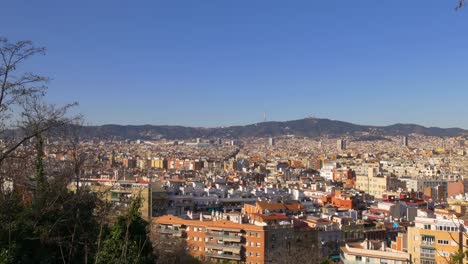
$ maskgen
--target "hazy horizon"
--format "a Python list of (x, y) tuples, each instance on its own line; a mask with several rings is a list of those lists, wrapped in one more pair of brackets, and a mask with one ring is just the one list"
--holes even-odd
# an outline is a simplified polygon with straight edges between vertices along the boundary
[(363, 123), (357, 123), (344, 120), (340, 120), (323, 117), (305, 117), (301, 118), (298, 118), (286, 120), (273, 120), (261, 121), (253, 123), (238, 124), (224, 125), (204, 126), (200, 125), (194, 125), (172, 124), (162, 124), (140, 123), (142, 124), (136, 123), (111, 123), (93, 124), (88, 122), (84, 125), (89, 126), (104, 126), (108, 125), (127, 126), (179, 126), (183, 127), (204, 128), (218, 128), (236, 126), (241, 126), (252, 125), (267, 122), (284, 122), (300, 120), (309, 118), (322, 119), (327, 119), (332, 121), (336, 121), (354, 124), (354, 125), (371, 126), (382, 127), (400, 124), (403, 125), (418, 125), (423, 126), (428, 128), (435, 127), (445, 129), (457, 128), (461, 129), (468, 130), (468, 128), (460, 127), (450, 127), (436, 126), (438, 125), (432, 126), (427, 126), (422, 124), (416, 123), (404, 123), (400, 122), (380, 125)]

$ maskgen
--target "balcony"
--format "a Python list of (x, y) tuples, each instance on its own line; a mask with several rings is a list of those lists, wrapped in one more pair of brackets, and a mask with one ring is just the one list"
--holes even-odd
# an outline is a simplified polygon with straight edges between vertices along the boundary
[(429, 241), (431, 242), (425, 241), (421, 241), (421, 246), (428, 247), (432, 247), (433, 249), (435, 244), (434, 241)]
[(421, 252), (420, 254), (421, 258), (432, 259), (436, 258), (435, 257), (435, 253), (429, 253)]
[(241, 256), (239, 255), (229, 254), (221, 253), (209, 252), (205, 252), (205, 256), (215, 258), (227, 259), (234, 260), (241, 260)]
[(165, 228), (167, 229), (161, 229), (158, 231), (162, 234), (169, 234), (177, 237), (181, 237), (182, 235), (182, 230), (178, 229), (180, 230)]
[(224, 251), (229, 252), (240, 254), (241, 249), (241, 245), (240, 244), (236, 245), (223, 244), (217, 243), (207, 243), (205, 244), (207, 248), (220, 250)]
[(242, 239), (242, 236), (231, 235), (227, 234), (222, 234), (210, 233), (206, 233), (206, 237), (210, 237), (218, 239), (222, 239), (223, 241), (230, 242), (236, 242), (240, 243)]

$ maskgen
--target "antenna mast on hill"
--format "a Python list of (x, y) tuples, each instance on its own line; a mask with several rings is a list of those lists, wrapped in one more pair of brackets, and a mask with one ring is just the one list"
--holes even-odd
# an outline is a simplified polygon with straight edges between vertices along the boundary
[(263, 122), (266, 122), (267, 120), (267, 114), (265, 111), (263, 114)]

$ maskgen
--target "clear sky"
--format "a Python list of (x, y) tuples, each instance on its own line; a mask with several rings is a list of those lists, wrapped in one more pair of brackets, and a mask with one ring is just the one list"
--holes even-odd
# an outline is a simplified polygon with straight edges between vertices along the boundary
[(268, 120), (292, 120), (311, 115), (363, 124), (382, 125), (397, 123), (415, 123), (432, 126), (468, 128), (468, 7), (457, 12), (453, 11), (457, 0), (320, 0), (205, 0), (127, 1), (109, 0), (49, 1), (14, 0), (2, 2), (0, 35), (15, 40), (29, 39), (48, 49), (47, 55), (30, 61), (27, 69), (52, 77), (47, 98), (54, 103), (78, 101), (82, 112), (90, 124), (157, 124), (207, 126), (218, 126), (259, 122), (266, 110)]

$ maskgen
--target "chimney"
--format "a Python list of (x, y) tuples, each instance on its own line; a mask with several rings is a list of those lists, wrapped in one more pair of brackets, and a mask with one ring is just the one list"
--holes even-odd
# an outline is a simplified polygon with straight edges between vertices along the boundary
[(200, 221), (203, 221), (203, 213), (200, 213)]

